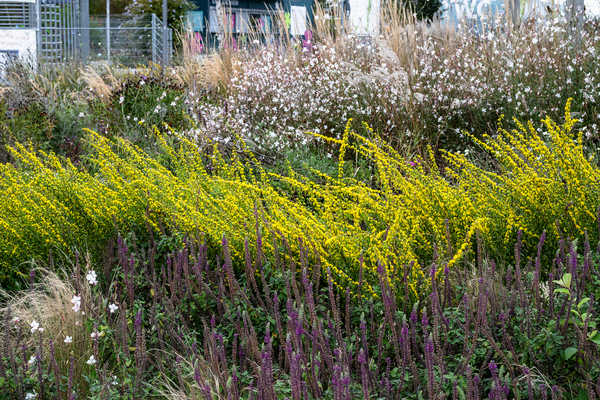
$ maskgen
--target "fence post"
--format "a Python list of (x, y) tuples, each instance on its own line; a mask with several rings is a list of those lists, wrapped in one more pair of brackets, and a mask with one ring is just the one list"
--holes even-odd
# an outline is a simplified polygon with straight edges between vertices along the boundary
[(156, 18), (155, 14), (152, 14), (151, 23), (152, 28), (151, 32), (152, 60), (152, 61), (155, 65), (157, 62), (157, 52), (156, 45), (157, 47), (156, 38), (156, 28), (157, 30), (156, 23)]
[(80, 17), (79, 30), (80, 44), (81, 58), (83, 63), (87, 63), (89, 56), (90, 49), (89, 12), (89, 0), (80, 0)]
[(168, 56), (169, 54), (167, 50), (168, 42), (167, 30), (168, 28), (168, 13), (167, 0), (163, 0), (162, 5), (162, 18), (163, 22), (162, 41), (163, 46), (162, 63), (163, 69), (168, 63)]
[(36, 58), (35, 63), (37, 68), (41, 62), (43, 54), (42, 50), (41, 29), (41, 0), (37, 0), (35, 4), (36, 22)]
[(111, 52), (110, 31), (110, 0), (106, 0), (106, 36), (107, 56), (107, 60), (109, 64), (111, 60)]

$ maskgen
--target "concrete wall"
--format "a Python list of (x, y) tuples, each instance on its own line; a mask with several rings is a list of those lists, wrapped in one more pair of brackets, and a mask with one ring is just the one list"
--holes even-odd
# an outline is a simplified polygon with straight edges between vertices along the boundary
[(8, 58), (16, 52), (16, 56), (30, 63), (35, 67), (36, 63), (37, 38), (35, 29), (0, 29), (0, 79), (2, 79), (4, 67)]

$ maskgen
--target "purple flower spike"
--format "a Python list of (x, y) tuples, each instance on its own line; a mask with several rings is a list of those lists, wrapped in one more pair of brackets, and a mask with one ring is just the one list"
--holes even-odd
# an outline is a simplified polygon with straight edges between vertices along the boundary
[(493, 360), (491, 361), (490, 362), (488, 366), (490, 371), (494, 376), (497, 372), (497, 368), (498, 369), (497, 365)]

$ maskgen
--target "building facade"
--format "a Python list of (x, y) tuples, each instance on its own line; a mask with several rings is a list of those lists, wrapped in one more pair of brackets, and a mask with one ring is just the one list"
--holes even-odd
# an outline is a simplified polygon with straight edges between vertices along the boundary
[[(313, 0), (231, 0), (227, 1), (207, 0), (191, 0), (197, 8), (187, 13), (187, 19), (190, 30), (203, 36), (205, 40), (209, 40), (223, 31), (223, 18), (218, 16), (225, 14), (230, 25), (226, 29), (235, 36), (251, 32), (262, 31), (267, 32), (274, 31), (277, 20), (276, 10), (283, 10), (289, 23), (289, 30), (292, 35), (302, 35), (309, 26), (312, 19), (312, 12)], [(220, 11), (221, 6), (226, 10)]]

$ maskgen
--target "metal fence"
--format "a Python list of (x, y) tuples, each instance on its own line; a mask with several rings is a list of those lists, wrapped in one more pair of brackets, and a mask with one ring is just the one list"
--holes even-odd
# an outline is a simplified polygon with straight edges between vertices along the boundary
[[(171, 58), (172, 38), (172, 29), (165, 30), (160, 20), (153, 14), (148, 16), (133, 19), (129, 17), (111, 15), (109, 20), (105, 16), (90, 18), (89, 36), (89, 61), (106, 61), (127, 66), (134, 66), (142, 64), (146, 64), (150, 61), (158, 63), (163, 60), (168, 64)], [(163, 44), (163, 37), (166, 33), (167, 37), (167, 50)]]
[[(147, 63), (151, 61), (157, 63), (161, 61), (168, 63), (171, 57), (172, 41), (172, 29), (165, 29), (161, 21), (153, 14), (148, 16), (136, 18), (115, 15), (90, 17), (88, 28), (73, 24), (73, 22), (78, 20), (76, 8), (63, 5), (42, 6), (42, 26), (40, 30), (41, 60), (50, 63), (59, 63), (77, 60), (87, 62), (105, 61), (128, 66), (134, 66)], [(167, 45), (166, 50), (163, 42), (163, 35), (167, 35)]]
[(80, 23), (80, 10), (78, 0), (62, 0), (57, 2), (45, 1), (39, 2), (39, 9), (40, 17), (38, 31), (38, 58), (39, 62), (56, 63), (64, 62), (81, 57), (81, 40), (80, 33), (77, 28)]
[(35, 27), (36, 21), (36, 12), (34, 3), (22, 2), (21, 3), (15, 2), (0, 1), (0, 28), (10, 29), (19, 28), (31, 28)]
[[(117, 15), (89, 17), (87, 11), (87, 0), (0, 0), (0, 29), (4, 34), (0, 33), (0, 60), (4, 63), (16, 53), (19, 58), (28, 53), (33, 54), (35, 63), (59, 64), (75, 61), (84, 63), (102, 61), (130, 66), (158, 62), (169, 63), (172, 57), (172, 30), (165, 26), (154, 14), (135, 18)], [(21, 39), (28, 34), (26, 43)]]

